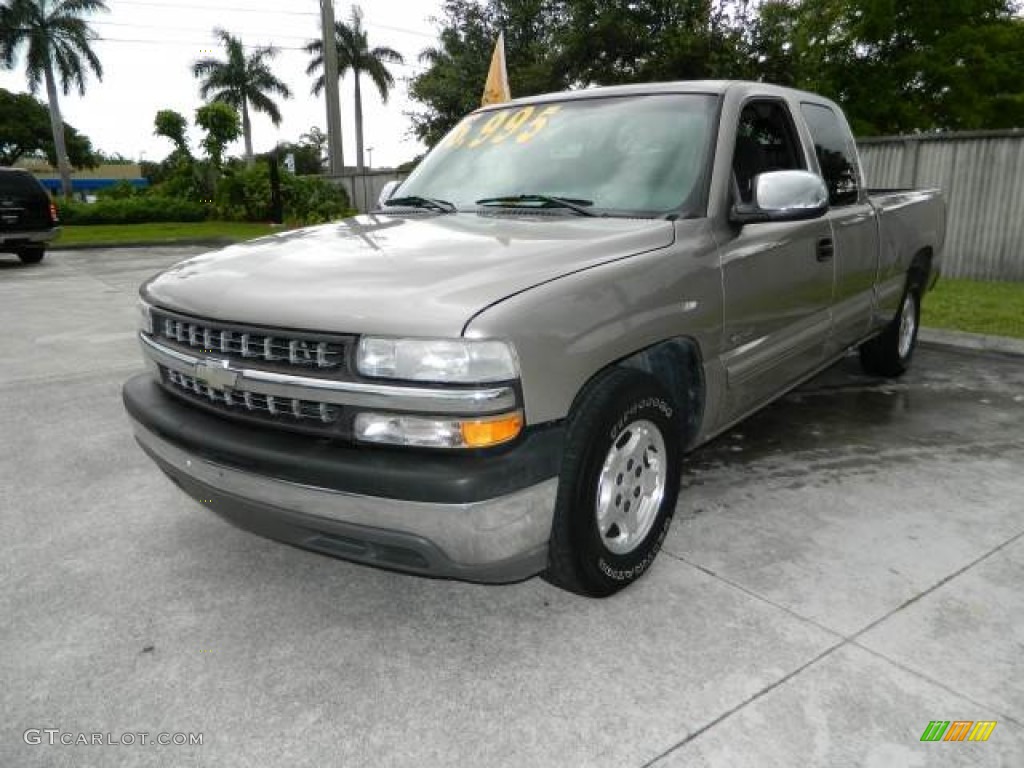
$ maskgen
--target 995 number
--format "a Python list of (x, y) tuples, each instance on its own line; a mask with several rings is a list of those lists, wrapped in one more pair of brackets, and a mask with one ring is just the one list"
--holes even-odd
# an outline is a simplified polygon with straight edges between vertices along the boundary
[(522, 145), (529, 142), (547, 126), (549, 119), (562, 109), (558, 106), (551, 106), (538, 111), (534, 106), (526, 106), (516, 110), (502, 110), (493, 113), (489, 116), (483, 115), (469, 118), (457, 127), (448, 140), (447, 145), (452, 148), (476, 148), (486, 144), (500, 144), (510, 139)]

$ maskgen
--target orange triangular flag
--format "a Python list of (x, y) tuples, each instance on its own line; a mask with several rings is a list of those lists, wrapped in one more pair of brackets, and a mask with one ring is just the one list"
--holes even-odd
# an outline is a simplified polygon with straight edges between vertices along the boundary
[(483, 94), (481, 103), (482, 107), (490, 104), (507, 102), (511, 100), (506, 69), (503, 32), (498, 37), (493, 53)]

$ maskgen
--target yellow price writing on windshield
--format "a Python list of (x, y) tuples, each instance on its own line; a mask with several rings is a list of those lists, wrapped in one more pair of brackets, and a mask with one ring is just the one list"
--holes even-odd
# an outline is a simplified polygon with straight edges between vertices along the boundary
[(476, 122), (477, 117), (473, 116), (463, 121), (455, 128), (446, 141), (446, 145), (455, 148), (461, 147), (470, 133), (474, 123)]
[(500, 144), (514, 137), (516, 142), (522, 144), (529, 142), (547, 126), (549, 119), (562, 108), (558, 106), (551, 106), (538, 111), (534, 106), (526, 106), (516, 110), (502, 110), (469, 118), (458, 126), (449, 137), (446, 145), (452, 148), (466, 147), (475, 148), (485, 144)]

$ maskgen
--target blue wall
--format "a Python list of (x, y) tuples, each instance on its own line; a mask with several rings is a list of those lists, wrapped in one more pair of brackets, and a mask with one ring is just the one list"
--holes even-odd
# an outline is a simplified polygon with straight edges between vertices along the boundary
[[(148, 179), (116, 179), (98, 178), (76, 179), (72, 178), (72, 193), (89, 193), (108, 188), (122, 182), (126, 182), (139, 189), (148, 187)], [(61, 189), (61, 179), (39, 178), (40, 183), (51, 193), (59, 193)]]

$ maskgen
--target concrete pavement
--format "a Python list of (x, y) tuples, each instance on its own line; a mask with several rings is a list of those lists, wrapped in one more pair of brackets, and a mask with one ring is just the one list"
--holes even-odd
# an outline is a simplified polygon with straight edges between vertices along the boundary
[[(1024, 766), (1024, 358), (923, 347), (910, 374), (893, 384), (863, 377), (851, 358), (690, 457), (674, 527), (652, 572), (626, 592), (604, 602), (576, 598), (535, 579), (514, 586), (486, 587), (403, 576), (328, 559), (239, 532), (183, 496), (133, 444), (119, 401), (119, 384), (141, 364), (133, 337), (135, 289), (153, 272), (200, 248), (51, 253), (37, 268), (0, 260), (0, 766), (434, 766), (870, 766)], [(27, 728), (102, 735), (202, 733), (202, 746), (76, 745), (25, 744)], [(920, 743), (930, 720), (995, 720), (999, 723), (986, 743)]]

